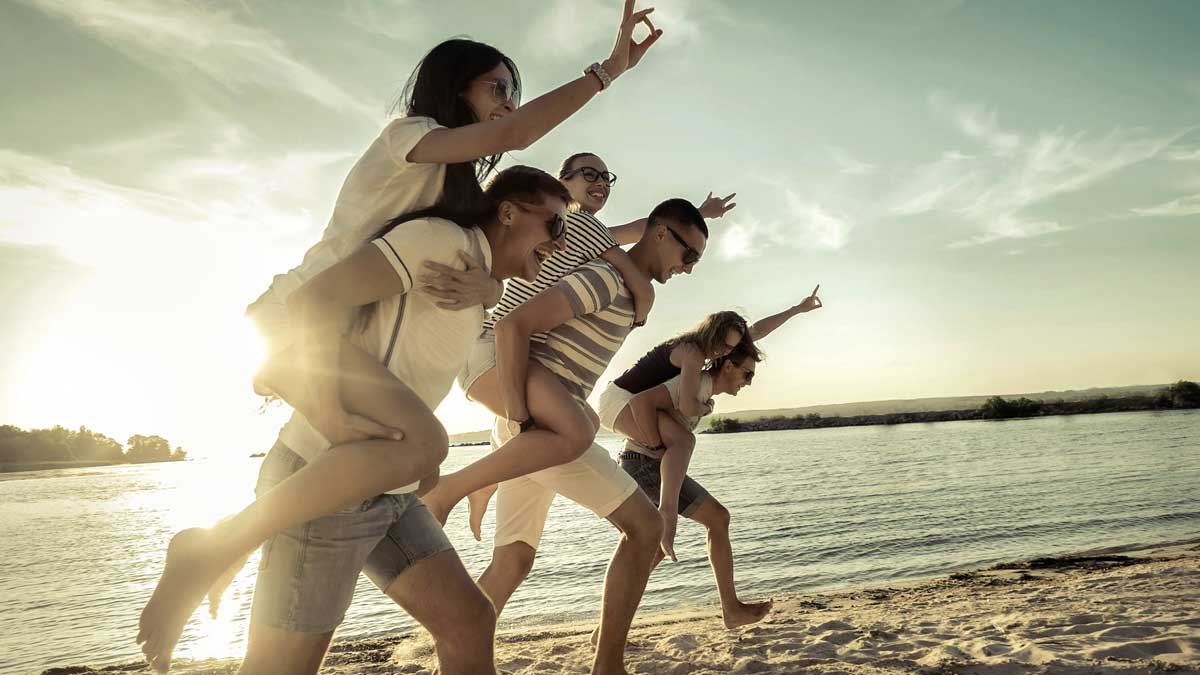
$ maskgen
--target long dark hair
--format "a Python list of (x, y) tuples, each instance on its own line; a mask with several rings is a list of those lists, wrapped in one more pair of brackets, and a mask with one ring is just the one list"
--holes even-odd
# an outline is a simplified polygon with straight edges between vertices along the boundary
[[(453, 128), (480, 122), (463, 94), (474, 80), (502, 64), (506, 66), (513, 76), (514, 95), (519, 95), (521, 84), (519, 72), (514, 62), (499, 50), (489, 45), (464, 38), (454, 38), (442, 42), (429, 51), (415, 67), (395, 108), (403, 108), (405, 115), (430, 117), (443, 126)], [(471, 161), (446, 165), (442, 194), (437, 204), (472, 211), (479, 209), (483, 195), (480, 185), (496, 168), (503, 155), (495, 155)]]
[[(473, 209), (469, 210), (453, 205), (439, 204), (395, 217), (377, 232), (371, 239), (383, 237), (396, 227), (410, 221), (425, 218), (445, 218), (464, 228), (486, 224), (495, 219), (501, 203), (505, 201), (520, 201), (533, 204), (543, 204), (546, 198), (557, 198), (569, 204), (571, 200), (570, 194), (560, 181), (540, 169), (523, 165), (514, 165), (495, 174), (480, 192), (480, 198)], [(378, 302), (361, 307), (356, 327), (365, 327), (376, 310)]]

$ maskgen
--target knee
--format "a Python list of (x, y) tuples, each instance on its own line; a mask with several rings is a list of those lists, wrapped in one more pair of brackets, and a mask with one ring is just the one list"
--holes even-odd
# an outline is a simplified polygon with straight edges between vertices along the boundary
[(442, 425), (434, 420), (406, 431), (404, 452), (410, 457), (416, 458), (421, 464), (421, 468), (424, 469), (423, 475), (433, 474), (448, 456), (449, 440), (447, 433)]
[(714, 503), (715, 508), (713, 516), (709, 525), (710, 530), (726, 531), (729, 529), (731, 516), (729, 511), (722, 505), (718, 503)]
[(525, 580), (531, 572), (535, 562), (535, 552), (530, 548), (527, 552), (522, 546), (522, 550), (495, 557), (492, 564), (496, 571), (504, 578), (515, 584), (519, 584)]
[(442, 607), (442, 626), (433, 639), (444, 644), (463, 647), (470, 647), (480, 644), (489, 644), (493, 641), (497, 619), (496, 611), (492, 603), (482, 592), (478, 591), (463, 599), (453, 607)]
[(657, 551), (664, 529), (663, 521), (657, 510), (650, 509), (646, 516), (637, 520), (625, 529), (625, 535), (635, 547), (649, 551)]
[(562, 463), (573, 461), (580, 458), (591, 446), (595, 439), (595, 429), (589, 426), (587, 428), (577, 427), (559, 434), (562, 440), (560, 444)]

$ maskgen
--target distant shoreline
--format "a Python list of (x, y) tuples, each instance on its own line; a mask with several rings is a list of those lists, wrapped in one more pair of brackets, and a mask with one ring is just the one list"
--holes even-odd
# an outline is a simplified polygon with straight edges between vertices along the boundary
[(22, 462), (0, 463), (0, 473), (12, 473), (81, 468), (94, 468), (114, 466), (126, 466), (187, 461), (186, 459), (168, 460), (149, 462), (118, 462), (95, 460), (64, 461)]
[(1112, 398), (1105, 396), (1072, 401), (1061, 400), (1047, 401), (1022, 397), (1010, 400), (995, 395), (978, 408), (937, 411), (899, 412), (879, 414), (823, 416), (815, 413), (789, 416), (772, 416), (753, 419), (739, 419), (728, 417), (718, 417), (711, 420), (709, 428), (699, 432), (712, 434), (783, 430), (793, 430), (958, 421), (982, 421), (1127, 412), (1165, 411), (1200, 408), (1200, 388), (1193, 382), (1182, 381), (1164, 388), (1154, 395), (1140, 395)]

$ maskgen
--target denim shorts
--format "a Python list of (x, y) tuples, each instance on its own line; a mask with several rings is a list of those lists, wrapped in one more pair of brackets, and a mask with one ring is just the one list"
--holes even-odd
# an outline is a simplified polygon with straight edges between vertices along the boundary
[[(661, 474), (661, 460), (652, 458), (637, 452), (627, 450), (620, 453), (620, 465), (637, 483), (655, 505), (659, 506), (662, 481)], [(678, 501), (679, 516), (689, 517), (712, 495), (691, 477), (685, 476), (681, 488)]]
[[(252, 606), (251, 621), (292, 632), (315, 633), (331, 632), (342, 622), (353, 597), (359, 573), (363, 572), (379, 590), (385, 590), (407, 569), (416, 563), (453, 548), (440, 526), (415, 494), (384, 494), (330, 515), (313, 520), (272, 537), (263, 546)], [(262, 463), (256, 490), (260, 496), (305, 465), (305, 460), (281, 443), (276, 443)]]

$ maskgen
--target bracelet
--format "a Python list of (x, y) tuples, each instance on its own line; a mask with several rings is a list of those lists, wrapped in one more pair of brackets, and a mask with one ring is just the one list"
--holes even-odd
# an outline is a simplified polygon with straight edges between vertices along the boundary
[(519, 423), (520, 433), (523, 433), (532, 429), (536, 425), (532, 417), (529, 417)]
[(584, 69), (583, 74), (586, 75), (590, 73), (596, 77), (600, 82), (602, 91), (610, 87), (612, 82), (610, 75), (605, 71), (599, 62), (595, 62)]

